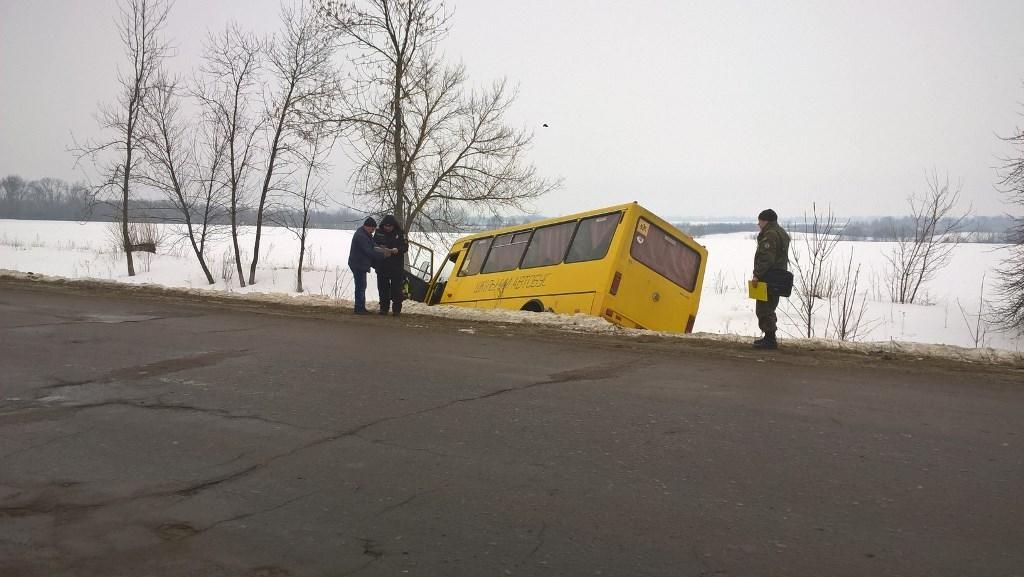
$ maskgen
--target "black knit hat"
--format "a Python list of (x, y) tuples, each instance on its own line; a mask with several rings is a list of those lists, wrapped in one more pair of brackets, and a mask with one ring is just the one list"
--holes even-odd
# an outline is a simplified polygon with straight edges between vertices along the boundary
[(377, 223), (373, 217), (372, 216), (368, 216), (365, 220), (362, 226), (377, 227)]
[(758, 216), (758, 220), (773, 222), (777, 221), (778, 217), (775, 211), (771, 209), (767, 209), (760, 212)]
[(386, 226), (388, 225), (396, 227), (398, 226), (398, 222), (394, 215), (388, 214), (383, 217), (381, 221), (381, 226)]

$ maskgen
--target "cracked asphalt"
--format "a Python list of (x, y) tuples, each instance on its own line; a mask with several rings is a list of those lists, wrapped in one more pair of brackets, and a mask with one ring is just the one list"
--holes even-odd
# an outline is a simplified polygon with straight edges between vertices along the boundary
[(730, 343), (565, 333), (553, 330), (422, 317), (356, 317), (344, 312), (199, 300), (0, 279), (0, 573), (3, 577), (182, 576), (681, 576), (1024, 576), (1024, 374), (1022, 370), (820, 351), (761, 353)]

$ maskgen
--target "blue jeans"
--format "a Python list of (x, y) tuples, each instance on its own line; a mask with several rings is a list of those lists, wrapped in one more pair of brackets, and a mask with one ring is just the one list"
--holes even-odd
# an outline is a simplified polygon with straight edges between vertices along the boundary
[(366, 299), (367, 277), (368, 271), (364, 270), (361, 271), (352, 269), (355, 286), (355, 300), (354, 309), (357, 311), (366, 311)]

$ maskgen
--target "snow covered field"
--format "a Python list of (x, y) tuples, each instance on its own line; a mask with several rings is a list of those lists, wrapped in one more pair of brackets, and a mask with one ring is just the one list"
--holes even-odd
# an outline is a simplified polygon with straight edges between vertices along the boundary
[[(136, 253), (136, 277), (127, 277), (124, 257), (115, 250), (108, 223), (0, 220), (0, 275), (4, 270), (75, 279), (93, 279), (200, 290), (213, 290), (266, 300), (301, 299), (317, 304), (350, 306), (354, 287), (346, 263), (352, 231), (312, 230), (309, 235), (304, 276), (305, 296), (294, 292), (298, 240), (286, 229), (265, 228), (256, 285), (240, 288), (226, 237), (208, 249), (209, 264), (217, 283), (208, 285), (187, 243), (173, 243), (173, 225), (159, 225), (166, 235), (155, 255)], [(841, 242), (833, 262), (844, 265), (852, 250), (854, 265), (861, 264), (860, 289), (866, 301), (866, 310), (857, 341), (888, 346), (981, 360), (992, 358), (1020, 358), (1024, 339), (978, 322), (979, 311), (984, 312), (994, 294), (995, 270), (1004, 254), (1000, 245), (970, 244), (958, 246), (949, 265), (925, 286), (921, 304), (901, 305), (889, 302), (884, 275), (888, 243)], [(759, 334), (751, 300), (746, 297), (746, 280), (749, 276), (754, 246), (752, 233), (706, 236), (697, 240), (708, 248), (709, 258), (695, 331), (725, 339), (746, 339)], [(482, 311), (452, 307), (427, 307), (410, 303), (407, 312), (463, 318), (560, 325), (587, 331), (622, 331), (599, 318), (504, 311)], [(846, 346), (824, 338), (829, 336), (827, 304), (821, 308), (814, 339), (793, 343), (805, 346)], [(794, 340), (801, 334), (787, 300), (779, 308), (781, 336)], [(251, 250), (254, 231), (247, 228), (239, 244)], [(371, 272), (367, 300), (376, 300), (375, 280)], [(801, 250), (802, 244), (795, 235), (791, 250)], [(956, 350), (932, 345), (951, 345), (970, 350)]]

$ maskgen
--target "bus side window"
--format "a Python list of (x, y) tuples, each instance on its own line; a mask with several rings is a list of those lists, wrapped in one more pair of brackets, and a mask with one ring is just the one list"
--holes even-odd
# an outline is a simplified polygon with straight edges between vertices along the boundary
[(567, 263), (600, 260), (606, 255), (616, 228), (621, 218), (621, 213), (596, 216), (581, 220), (568, 254), (565, 260)]
[(482, 269), (482, 273), (502, 272), (517, 268), (533, 231), (529, 230), (520, 232), (503, 234), (496, 237), (490, 252)]
[(537, 229), (528, 247), (522, 263), (521, 268), (528, 268), (551, 265), (560, 263), (565, 255), (577, 221), (570, 221)]

